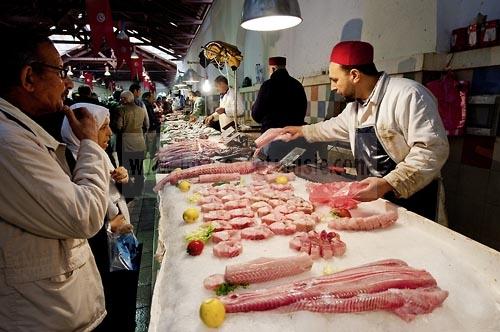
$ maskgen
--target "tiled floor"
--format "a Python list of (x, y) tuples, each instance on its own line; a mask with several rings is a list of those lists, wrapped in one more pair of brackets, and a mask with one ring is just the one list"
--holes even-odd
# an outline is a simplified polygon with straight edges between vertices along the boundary
[(152, 291), (153, 241), (154, 237), (154, 227), (157, 207), (157, 202), (156, 195), (153, 195), (152, 187), (154, 186), (154, 180), (150, 176), (146, 181), (145, 189), (142, 197), (129, 203), (129, 207), (132, 223), (134, 226), (137, 238), (143, 245), (143, 250), (139, 278), (136, 306), (136, 332), (142, 332), (147, 331), (149, 322)]

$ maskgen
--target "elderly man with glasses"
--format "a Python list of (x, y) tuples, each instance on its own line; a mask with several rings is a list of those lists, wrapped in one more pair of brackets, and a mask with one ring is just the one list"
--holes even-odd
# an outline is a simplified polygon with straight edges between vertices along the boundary
[[(4, 66), (0, 83), (0, 172), (3, 176), (0, 188), (0, 331), (89, 331), (97, 327), (106, 315), (102, 285), (87, 239), (97, 233), (102, 226), (107, 207), (107, 194), (110, 169), (106, 161), (106, 154), (97, 143), (98, 131), (95, 120), (85, 108), (72, 112), (62, 103), (65, 93), (67, 72), (57, 51), (49, 39), (32, 31), (5, 31), (0, 32), (8, 46), (3, 51)], [(70, 172), (65, 157), (65, 148), (32, 119), (55, 112), (64, 112), (68, 118), (73, 131), (81, 143), (74, 171)]]

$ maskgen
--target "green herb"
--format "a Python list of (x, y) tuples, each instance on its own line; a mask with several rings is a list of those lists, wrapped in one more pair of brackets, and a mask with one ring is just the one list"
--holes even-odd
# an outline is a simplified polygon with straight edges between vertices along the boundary
[(212, 184), (213, 187), (220, 186), (226, 184), (230, 183), (229, 182), (221, 181), (217, 182), (216, 182)]
[(196, 230), (186, 235), (185, 238), (186, 242), (190, 242), (195, 240), (199, 240), (204, 242), (205, 244), (211, 237), (215, 230), (214, 226), (210, 225), (206, 226), (202, 226), (200, 227)]
[(217, 296), (221, 296), (226, 295), (240, 287), (244, 288), (244, 289), (248, 288), (249, 284), (248, 283), (242, 284), (223, 283), (216, 288), (215, 292)]

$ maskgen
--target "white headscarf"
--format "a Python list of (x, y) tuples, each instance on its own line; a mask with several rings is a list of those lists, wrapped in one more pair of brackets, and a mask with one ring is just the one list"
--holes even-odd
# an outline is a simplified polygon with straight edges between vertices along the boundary
[[(124, 199), (110, 176), (108, 200), (108, 219), (112, 219), (120, 212), (124, 215), (127, 222), (130, 222), (129, 212)], [(67, 148), (71, 151), (76, 161), (77, 159), (80, 146), (80, 141), (76, 136), (71, 128), (71, 127), (66, 116), (63, 121), (61, 132), (63, 142), (67, 144)], [(79, 108), (86, 108), (94, 117), (97, 123), (98, 128), (101, 128), (105, 122), (110, 116), (108, 109), (102, 106), (89, 103), (76, 103), (69, 108), (72, 110)], [(111, 170), (115, 168), (106, 153), (106, 159)]]
[[(61, 133), (62, 139), (64, 143), (66, 143), (68, 148), (72, 153), (75, 159), (77, 159), (78, 153), (80, 146), (80, 140), (76, 136), (72, 130), (67, 117), (65, 117), (62, 124)], [(75, 103), (69, 109), (74, 110), (78, 108), (85, 108), (92, 114), (95, 119), (97, 123), (98, 128), (101, 128), (104, 123), (106, 119), (110, 117), (109, 110), (102, 106), (89, 103)]]

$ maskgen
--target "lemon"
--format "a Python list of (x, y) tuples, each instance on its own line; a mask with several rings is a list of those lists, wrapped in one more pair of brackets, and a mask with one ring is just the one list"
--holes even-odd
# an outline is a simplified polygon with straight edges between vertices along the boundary
[(194, 194), (188, 198), (188, 202), (191, 204), (195, 204), (203, 197), (198, 193), (196, 193)]
[(326, 264), (324, 267), (323, 271), (323, 275), (330, 275), (334, 273), (335, 271), (333, 267), (329, 264)]
[(177, 168), (172, 171), (173, 172), (177, 172), (183, 170), (181, 168)]
[(212, 328), (216, 328), (220, 326), (224, 322), (225, 316), (225, 308), (221, 301), (216, 298), (211, 298), (202, 302), (200, 309), (200, 318), (208, 327)]
[(288, 178), (285, 176), (280, 175), (282, 176), (277, 176), (275, 180), (276, 185), (277, 184), (281, 184), (284, 185), (288, 183)]
[(187, 223), (192, 223), (196, 222), (199, 217), (200, 214), (198, 210), (194, 208), (189, 208), (185, 210), (183, 214), (183, 220)]
[(187, 192), (189, 191), (191, 186), (190, 182), (185, 180), (181, 180), (178, 184), (177, 186), (181, 192)]

